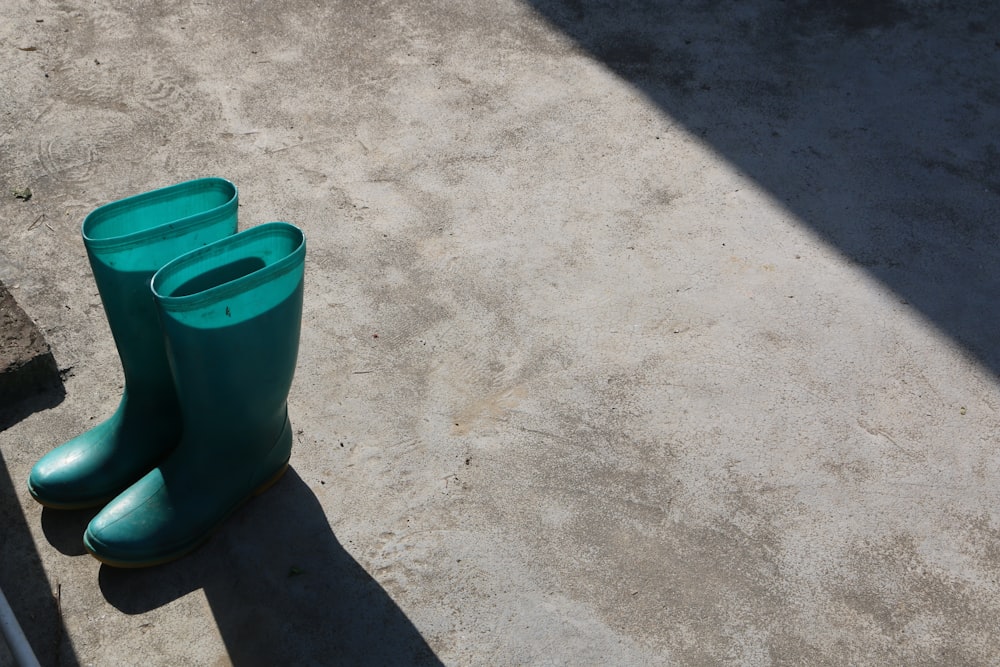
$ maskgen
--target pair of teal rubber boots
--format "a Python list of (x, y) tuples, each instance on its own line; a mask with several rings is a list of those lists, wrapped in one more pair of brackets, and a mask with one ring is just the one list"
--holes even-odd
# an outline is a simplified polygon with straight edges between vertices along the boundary
[(197, 548), (240, 505), (272, 484), (286, 471), (293, 442), (286, 401), (295, 369), (301, 322), (306, 237), (298, 228), (286, 223), (268, 223), (237, 233), (238, 190), (231, 182), (220, 178), (203, 178), (126, 198), (93, 210), (82, 224), (83, 239), (124, 371), (125, 387), (120, 404), (113, 417), (42, 456), (27, 481), (32, 496), (43, 505), (61, 510), (104, 506), (86, 528), (83, 545), (102, 562), (117, 567), (145, 567), (173, 560)]

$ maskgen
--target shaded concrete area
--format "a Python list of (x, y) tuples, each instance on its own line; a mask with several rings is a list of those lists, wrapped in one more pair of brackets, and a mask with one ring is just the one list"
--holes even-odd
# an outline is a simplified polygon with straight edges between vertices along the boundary
[[(7, 3), (0, 26), (0, 277), (42, 328), (66, 377), (62, 403), (26, 413), (0, 433), (0, 449), (12, 486), (3, 511), (24, 536), (20, 557), (35, 570), (20, 613), (43, 618), (30, 638), (56, 664), (991, 664), (1000, 650), (998, 392), (995, 330), (997, 182), (998, 17), (993, 7), (895, 1), (872, 10), (856, 2), (635, 2), (361, 3), (161, 2), (153, 6), (47, 1)], [(290, 475), (239, 513), (199, 553), (141, 573), (111, 571), (84, 554), (80, 538), (89, 514), (44, 512), (29, 499), (23, 480), (39, 455), (111, 414), (121, 392), (121, 372), (79, 236), (81, 218), (97, 204), (208, 173), (229, 177), (241, 187), (240, 227), (277, 219), (298, 223), (309, 237), (302, 347), (290, 408), (296, 439)], [(26, 186), (34, 193), (27, 202), (6, 194)]]
[[(73, 665), (79, 664), (72, 652), (63, 648), (69, 643), (59, 609), (59, 585), (51, 586), (17, 496), (22, 480), (12, 481), (7, 466), (0, 459), (0, 518), (3, 528), (3, 539), (0, 543), (0, 587), (34, 653), (42, 665), (58, 664)], [(12, 658), (6, 643), (0, 636), (0, 664), (12, 664)]]
[(701, 139), (776, 198), (822, 238), (899, 295), (996, 373), (1000, 372), (1000, 354), (995, 333), (1000, 325), (996, 209), (1000, 189), (996, 73), (1000, 65), (1000, 8), (994, 2), (943, 3), (807, 0), (759, 2), (608, 2), (601, 0), (530, 0), (540, 13), (592, 55), (649, 97), (670, 118)]
[[(42, 664), (74, 664), (73, 656), (60, 650), (66, 632), (59, 611), (58, 586), (56, 592), (50, 591), (49, 583), (15, 489), (21, 483), (12, 481), (4, 461), (0, 457), (0, 524), (3, 528), (0, 540), (0, 589), (14, 615), (13, 621), (31, 645), (31, 650)], [(35, 412), (53, 408), (61, 402), (65, 394), (57, 367), (48, 345), (33, 321), (14, 300), (4, 284), (0, 281), (0, 433)], [(17, 632), (5, 626), (0, 642), (0, 663), (9, 664), (17, 652), (3, 640)]]

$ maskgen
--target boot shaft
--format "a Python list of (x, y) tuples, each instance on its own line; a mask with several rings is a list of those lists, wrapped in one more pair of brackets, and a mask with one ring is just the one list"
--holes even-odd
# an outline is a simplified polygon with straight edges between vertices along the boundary
[(233, 184), (217, 177), (187, 182), (120, 200), (97, 208), (87, 216), (82, 225), (83, 240), (124, 371), (125, 387), (117, 411), (108, 419), (49, 452), (33, 467), (27, 483), (34, 499), (52, 508), (71, 509), (103, 505), (137, 480), (177, 447), (181, 436), (181, 415), (150, 284), (153, 273), (175, 256), (236, 232), (237, 190)]
[(221, 178), (204, 178), (140, 194), (107, 204), (92, 211), (83, 222), (82, 235), (97, 286), (122, 363), (126, 381), (133, 399), (138, 399), (169, 384), (169, 373), (154, 300), (150, 291), (150, 282), (155, 271), (180, 254), (235, 233), (237, 224), (238, 192), (233, 184)]
[(286, 418), (286, 402), (296, 364), (301, 324), (305, 247), (305, 238), (300, 229), (286, 223), (269, 223), (245, 231), (186, 254), (163, 267), (153, 278), (152, 286), (160, 316), (173, 375), (180, 400), (185, 432), (233, 436), (245, 433), (246, 439), (264, 441), (278, 437)]

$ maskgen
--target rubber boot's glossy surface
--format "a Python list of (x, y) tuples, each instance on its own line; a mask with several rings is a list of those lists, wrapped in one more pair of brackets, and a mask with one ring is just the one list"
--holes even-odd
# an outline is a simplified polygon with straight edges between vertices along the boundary
[(118, 409), (111, 418), (42, 456), (29, 475), (28, 486), (33, 497), (46, 506), (65, 510), (103, 505), (142, 476), (175, 447), (180, 439), (180, 413), (150, 283), (153, 274), (169, 261), (186, 252), (236, 233), (238, 194), (235, 185), (221, 178), (203, 178), (140, 194), (99, 207), (88, 215), (82, 225), (83, 240), (123, 367), (126, 385)]
[(302, 309), (305, 239), (300, 229), (286, 223), (267, 223), (194, 251), (167, 264), (153, 277), (152, 288), (158, 305), (181, 406), (184, 433), (177, 449), (161, 464), (107, 505), (91, 522), (84, 535), (84, 544), (101, 562), (120, 567), (143, 567), (172, 560), (194, 550), (242, 503), (277, 480), (287, 467), (293, 437), (287, 414), (287, 399), (297, 358)]

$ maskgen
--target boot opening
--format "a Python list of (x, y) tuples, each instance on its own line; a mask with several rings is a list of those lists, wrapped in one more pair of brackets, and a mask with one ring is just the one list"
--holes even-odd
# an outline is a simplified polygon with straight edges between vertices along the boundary
[(168, 294), (172, 297), (183, 297), (210, 289), (258, 271), (266, 266), (265, 261), (258, 257), (246, 257), (224, 265), (205, 271), (184, 283)]
[(216, 210), (235, 200), (237, 192), (233, 184), (222, 179), (211, 177), (182, 183), (137, 195), (101, 206), (90, 213), (83, 223), (84, 238), (93, 241), (103, 241), (143, 232), (195, 215), (208, 213)]

